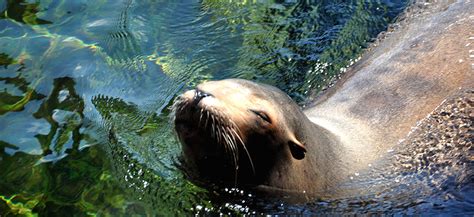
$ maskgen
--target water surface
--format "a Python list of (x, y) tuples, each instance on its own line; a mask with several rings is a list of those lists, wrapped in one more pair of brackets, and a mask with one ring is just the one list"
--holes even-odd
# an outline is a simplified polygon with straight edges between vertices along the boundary
[[(223, 1), (207, 0), (197, 1), (133, 0), (111, 1), (85, 1), (44, 0), (40, 1), (7, 0), (0, 2), (0, 175), (0, 214), (57, 215), (76, 213), (81, 215), (184, 214), (209, 211), (214, 213), (291, 212), (301, 213), (319, 211), (357, 212), (359, 207), (344, 201), (330, 202), (318, 201), (306, 207), (296, 207), (250, 198), (256, 203), (241, 202), (241, 191), (228, 190), (229, 194), (216, 199), (215, 194), (198, 187), (184, 179), (177, 165), (180, 148), (173, 134), (169, 118), (169, 108), (174, 98), (185, 89), (209, 79), (244, 78), (277, 86), (299, 102), (331, 85), (374, 39), (408, 5), (406, 0), (300, 1)], [(373, 211), (385, 211), (386, 205), (374, 202)], [(409, 213), (413, 210), (401, 208), (402, 212)]]

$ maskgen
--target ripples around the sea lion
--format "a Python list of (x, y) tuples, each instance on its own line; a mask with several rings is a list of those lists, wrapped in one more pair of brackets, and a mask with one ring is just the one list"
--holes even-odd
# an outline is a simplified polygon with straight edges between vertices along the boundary
[[(344, 72), (344, 67), (354, 62), (368, 45), (405, 7), (408, 1), (228, 1), (135, 1), (131, 0), (111, 1), (67, 1), (63, 0), (41, 1), (9, 0), (0, 3), (0, 127), (0, 210), (10, 214), (69, 214), (73, 212), (118, 215), (139, 214), (186, 215), (194, 212), (269, 213), (319, 213), (400, 210), (408, 213), (428, 209), (454, 208), (463, 205), (468, 212), (472, 208), (471, 193), (472, 173), (472, 159), (465, 154), (472, 153), (472, 131), (469, 127), (447, 128), (464, 132), (467, 137), (453, 139), (442, 129), (425, 136), (438, 138), (428, 150), (392, 151), (394, 165), (411, 166), (370, 180), (361, 179), (377, 172), (355, 175), (355, 181), (378, 186), (371, 197), (332, 201), (321, 201), (301, 206), (290, 206), (283, 202), (263, 200), (242, 190), (230, 189), (215, 201), (209, 202), (214, 194), (196, 186), (185, 179), (176, 166), (176, 158), (180, 152), (168, 119), (169, 108), (174, 97), (184, 89), (206, 80), (234, 77), (245, 78), (277, 86), (302, 103), (311, 91), (318, 92)], [(400, 194), (402, 188), (410, 189), (421, 197)], [(451, 118), (447, 113), (439, 113), (434, 119)], [(421, 136), (412, 147), (427, 143)], [(457, 140), (467, 141), (463, 148)], [(453, 110), (449, 115), (460, 115)]]

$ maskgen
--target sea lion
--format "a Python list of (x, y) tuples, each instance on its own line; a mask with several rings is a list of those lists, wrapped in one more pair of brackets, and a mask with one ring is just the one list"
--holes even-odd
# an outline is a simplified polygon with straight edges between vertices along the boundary
[(325, 192), (332, 187), (335, 182), (343, 177), (343, 171), (346, 166), (341, 160), (343, 147), (338, 138), (328, 131), (311, 122), (297, 105), (290, 97), (280, 90), (271, 86), (240, 79), (228, 79), (219, 81), (211, 81), (198, 85), (196, 89), (187, 91), (176, 100), (175, 127), (179, 138), (183, 145), (183, 152), (187, 165), (192, 165), (199, 175), (216, 182), (238, 186), (261, 185), (294, 191)]
[(474, 20), (470, 14), (474, 6), (458, 2), (429, 16), (415, 19), (392, 34), (374, 49), (366, 54), (337, 85), (315, 98), (313, 103), (303, 111), (285, 94), (274, 87), (238, 79), (206, 82), (180, 96), (175, 105), (175, 128), (183, 147), (183, 154), (187, 165), (201, 177), (213, 182), (241, 186), (259, 186), (267, 189), (297, 192), (321, 196), (338, 197), (346, 191), (340, 187), (353, 174), (357, 174), (405, 138), (416, 125), (447, 98), (466, 89), (474, 89), (474, 81), (469, 50), (474, 43), (471, 28)]

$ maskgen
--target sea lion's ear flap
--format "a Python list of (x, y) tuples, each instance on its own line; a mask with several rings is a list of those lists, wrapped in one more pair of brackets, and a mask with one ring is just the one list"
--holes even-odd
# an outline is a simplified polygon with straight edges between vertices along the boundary
[(294, 158), (298, 160), (302, 160), (305, 156), (306, 150), (305, 145), (298, 141), (299, 140), (293, 139), (288, 142), (288, 143), (290, 150), (291, 153)]

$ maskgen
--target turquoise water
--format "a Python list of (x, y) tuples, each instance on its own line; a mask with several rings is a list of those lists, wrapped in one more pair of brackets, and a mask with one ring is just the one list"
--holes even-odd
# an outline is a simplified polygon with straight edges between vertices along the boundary
[(180, 147), (173, 134), (169, 118), (169, 108), (174, 98), (185, 89), (207, 80), (239, 77), (275, 85), (303, 104), (307, 97), (320, 91), (336, 80), (346, 66), (358, 58), (366, 47), (408, 5), (405, 0), (367, 1), (219, 1), (209, 0), (195, 1), (125, 0), (121, 1), (3, 0), (0, 4), (0, 178), (0, 215), (18, 214), (48, 216), (74, 214), (80, 215), (160, 215), (179, 214), (188, 215), (196, 212), (251, 213), (263, 206), (266, 211), (278, 213), (282, 208), (269, 203), (258, 206), (242, 206), (234, 203), (240, 193), (235, 191), (217, 199), (214, 193), (198, 187), (183, 178), (178, 165)]

